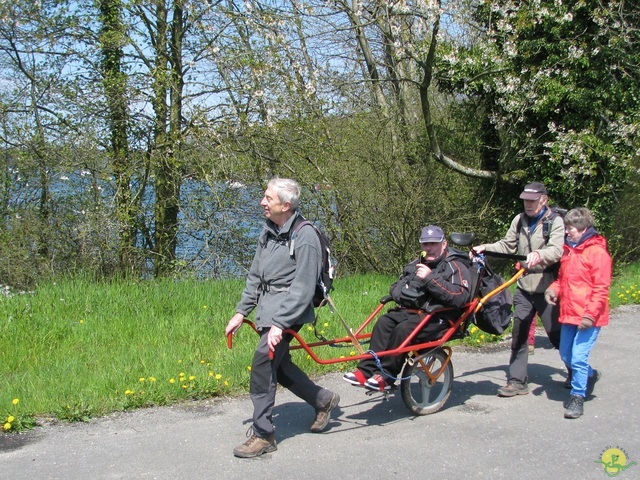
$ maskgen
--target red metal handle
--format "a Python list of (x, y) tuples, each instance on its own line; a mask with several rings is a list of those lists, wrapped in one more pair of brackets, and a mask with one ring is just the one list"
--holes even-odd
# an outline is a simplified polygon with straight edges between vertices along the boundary
[(232, 341), (233, 334), (231, 333), (230, 332), (227, 336), (227, 346), (230, 350), (232, 348), (233, 344), (233, 339)]

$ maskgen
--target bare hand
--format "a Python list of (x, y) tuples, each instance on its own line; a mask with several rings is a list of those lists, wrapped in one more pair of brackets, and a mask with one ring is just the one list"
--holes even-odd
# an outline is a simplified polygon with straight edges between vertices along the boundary
[(471, 248), (471, 251), (469, 253), (469, 257), (472, 258), (473, 258), (474, 254), (482, 254), (486, 249), (484, 244), (483, 244)]
[(594, 323), (594, 322), (591, 318), (587, 317), (582, 317), (581, 322), (578, 326), (578, 330), (584, 330), (593, 327)]
[(283, 330), (277, 326), (273, 325), (270, 329), (268, 336), (267, 341), (270, 351), (274, 352), (276, 346), (282, 339), (282, 334)]
[(527, 255), (525, 263), (526, 263), (527, 267), (528, 268), (532, 268), (539, 264), (540, 262), (540, 256), (538, 252), (532, 252)]
[(545, 291), (544, 295), (546, 302), (551, 305), (555, 305), (557, 304), (558, 296), (556, 291), (550, 288), (549, 288)]
[(229, 321), (227, 326), (225, 330), (225, 336), (227, 336), (234, 333), (239, 329), (242, 324), (244, 317), (241, 313), (236, 313)]
[(416, 267), (416, 277), (423, 279), (431, 273), (432, 269), (427, 266), (427, 265), (419, 263)]

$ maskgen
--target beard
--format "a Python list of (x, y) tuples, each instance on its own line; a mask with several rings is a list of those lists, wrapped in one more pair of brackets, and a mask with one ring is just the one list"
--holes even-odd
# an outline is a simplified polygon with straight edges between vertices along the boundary
[(430, 268), (432, 268), (438, 265), (442, 260), (445, 257), (446, 251), (443, 251), (439, 256), (431, 260), (427, 258), (426, 257), (424, 263)]

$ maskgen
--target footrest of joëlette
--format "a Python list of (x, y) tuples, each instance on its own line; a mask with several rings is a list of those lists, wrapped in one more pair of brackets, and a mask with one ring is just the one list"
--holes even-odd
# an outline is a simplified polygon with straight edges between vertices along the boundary
[(389, 389), (383, 391), (367, 389), (366, 388), (365, 395), (370, 396), (374, 396), (379, 395), (381, 396), (383, 400), (387, 401), (389, 399), (389, 395), (395, 392), (399, 387), (395, 384), (391, 384)]

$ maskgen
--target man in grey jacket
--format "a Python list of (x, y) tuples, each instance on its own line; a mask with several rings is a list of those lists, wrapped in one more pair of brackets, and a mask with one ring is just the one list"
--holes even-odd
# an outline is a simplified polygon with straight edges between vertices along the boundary
[(245, 458), (254, 457), (277, 450), (272, 415), (278, 382), (315, 408), (316, 415), (311, 427), (311, 432), (322, 432), (328, 424), (331, 411), (340, 403), (338, 395), (315, 384), (291, 359), (289, 348), (292, 335), (282, 333), (287, 329), (299, 330), (303, 324), (313, 322), (314, 318), (313, 296), (321, 265), (321, 245), (313, 226), (303, 227), (296, 233), (294, 256), (289, 255), (289, 235), (300, 215), (297, 211), (301, 188), (295, 180), (274, 178), (268, 184), (261, 202), (267, 220), (258, 242), (258, 246), (246, 280), (246, 284), (234, 316), (229, 321), (224, 334), (236, 333), (243, 321), (256, 307), (255, 324), (260, 336), (251, 367), (250, 396), (254, 406), (252, 432), (247, 441), (233, 450), (235, 456)]
[(526, 256), (524, 263), (528, 273), (519, 279), (514, 296), (514, 319), (512, 335), (511, 352), (507, 381), (507, 385), (498, 389), (498, 396), (511, 397), (528, 393), (527, 375), (528, 353), (528, 334), (532, 321), (539, 314), (550, 341), (556, 349), (559, 345), (560, 335), (559, 312), (557, 306), (548, 304), (544, 297), (545, 290), (555, 280), (557, 273), (557, 264), (562, 256), (564, 240), (564, 220), (548, 207), (548, 196), (546, 187), (538, 181), (526, 185), (520, 197), (524, 202), (525, 211), (514, 218), (504, 238), (495, 243), (476, 246), (474, 250), (479, 254), (485, 251)]

